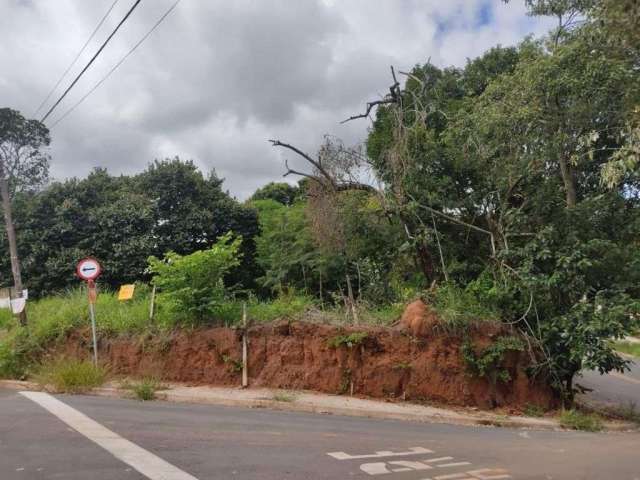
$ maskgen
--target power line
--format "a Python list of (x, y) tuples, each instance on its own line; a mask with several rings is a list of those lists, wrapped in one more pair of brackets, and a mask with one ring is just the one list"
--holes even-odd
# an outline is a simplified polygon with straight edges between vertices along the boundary
[(119, 0), (114, 0), (114, 1), (109, 8), (97, 25), (91, 34), (75, 57), (64, 72), (60, 77), (42, 102), (33, 114), (34, 118), (46, 103), (68, 73), (75, 64), (100, 28), (103, 24)]
[(176, 0), (169, 9), (165, 12), (145, 35), (134, 45), (108, 73), (89, 90), (86, 94), (51, 125), (51, 129), (59, 123), (71, 113), (88, 97), (103, 84), (131, 54), (139, 47), (176, 7), (180, 2), (182, 0)]
[(98, 50), (86, 65), (56, 102), (49, 110), (41, 120), (43, 123), (64, 98), (99, 55), (122, 25), (129, 17), (141, 1), (142, 0), (136, 0), (133, 5)]

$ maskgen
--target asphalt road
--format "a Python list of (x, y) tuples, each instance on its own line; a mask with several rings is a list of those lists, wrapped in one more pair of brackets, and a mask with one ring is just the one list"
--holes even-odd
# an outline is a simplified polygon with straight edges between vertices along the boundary
[(583, 372), (582, 378), (577, 378), (576, 383), (594, 390), (587, 395), (587, 398), (612, 405), (635, 408), (640, 414), (640, 363), (636, 361), (630, 365), (630, 371), (621, 374), (616, 372), (603, 375), (593, 371)]
[[(70, 411), (58, 416), (15, 391), (0, 390), (0, 476), (1, 480), (28, 479), (167, 479), (195, 478), (199, 480), (220, 479), (308, 480), (325, 479), (441, 480), (566, 479), (640, 480), (640, 434), (624, 433), (595, 434), (575, 432), (528, 431), (483, 427), (467, 427), (284, 412), (266, 410), (134, 401), (83, 396), (58, 396), (51, 401)], [(158, 457), (183, 472), (187, 477), (164, 475), (145, 477), (118, 457), (139, 464), (148, 460), (145, 453), (127, 451), (128, 447), (145, 449), (150, 457)], [(59, 419), (73, 416), (76, 410), (91, 418), (76, 428), (88, 435), (96, 434), (107, 450)], [(107, 445), (114, 445), (115, 457)], [(104, 426), (112, 432), (100, 433)]]

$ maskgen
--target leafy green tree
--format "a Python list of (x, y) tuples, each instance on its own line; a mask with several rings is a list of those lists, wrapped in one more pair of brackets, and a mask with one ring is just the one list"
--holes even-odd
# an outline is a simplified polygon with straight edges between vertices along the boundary
[[(640, 296), (637, 280), (640, 270), (636, 248), (640, 214), (635, 180), (628, 176), (611, 191), (602, 185), (602, 170), (624, 145), (623, 133), (640, 98), (639, 72), (632, 50), (618, 50), (613, 55), (596, 24), (589, 21), (555, 33), (545, 41), (525, 41), (516, 52), (494, 51), (469, 63), (464, 70), (419, 66), (411, 72), (398, 99), (379, 109), (367, 144), (374, 168), (386, 185), (390, 213), (399, 218), (410, 235), (411, 242), (429, 250), (432, 260), (433, 278), (471, 286), (477, 295), (500, 312), (503, 320), (519, 327), (544, 356), (539, 365), (568, 401), (572, 401), (574, 376), (586, 367), (605, 371), (624, 368), (624, 362), (612, 351), (609, 341), (628, 332), (637, 316)], [(537, 2), (540, 9), (562, 7), (583, 9), (575, 2)], [(592, 6), (583, 6), (590, 15)]]
[[(157, 162), (147, 171), (135, 176), (110, 176), (105, 169), (96, 169), (86, 178), (53, 183), (40, 192), (17, 192), (15, 202), (19, 229), (21, 233), (19, 247), (32, 296), (39, 296), (58, 291), (77, 284), (74, 266), (82, 256), (94, 255), (105, 267), (99, 282), (115, 289), (121, 284), (146, 278), (145, 271), (148, 256), (161, 256), (168, 251), (185, 254), (213, 245), (218, 237), (231, 230), (243, 236), (242, 253), (242, 266), (228, 273), (228, 283), (252, 287), (260, 270), (254, 262), (254, 237), (258, 231), (256, 211), (241, 205), (221, 190), (221, 182), (213, 176), (207, 180), (191, 162), (171, 161)], [(6, 257), (0, 256), (0, 269), (7, 270)]]
[[(27, 120), (17, 111), (3, 107), (0, 111), (0, 196), (4, 219), (4, 232), (8, 248), (14, 287), (18, 295), (22, 295), (23, 288), (22, 275), (12, 208), (12, 198), (16, 191), (28, 191), (40, 187), (48, 178), (49, 156), (43, 149), (50, 144), (49, 131), (44, 125), (36, 120)], [(22, 324), (26, 323), (26, 315), (23, 311), (20, 316)]]
[(292, 205), (300, 195), (300, 190), (297, 186), (293, 186), (284, 182), (271, 182), (255, 191), (250, 199), (251, 201), (271, 199), (285, 205)]
[(149, 257), (149, 269), (153, 277), (153, 283), (159, 288), (158, 304), (173, 321), (192, 321), (199, 323), (214, 320), (216, 310), (226, 298), (227, 292), (224, 282), (225, 275), (233, 268), (239, 265), (239, 251), (241, 242), (240, 238), (233, 238), (233, 234), (230, 232), (222, 236), (218, 240), (212, 247), (183, 256), (173, 252), (168, 252), (162, 260), (155, 257)]

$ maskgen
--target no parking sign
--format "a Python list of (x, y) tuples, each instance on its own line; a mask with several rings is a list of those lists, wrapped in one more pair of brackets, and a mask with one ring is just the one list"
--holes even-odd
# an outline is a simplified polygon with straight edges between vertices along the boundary
[(95, 258), (88, 257), (79, 261), (76, 268), (76, 273), (80, 279), (87, 281), (89, 305), (92, 327), (94, 358), (94, 364), (97, 365), (97, 349), (96, 326), (94, 307), (97, 299), (97, 292), (95, 284), (95, 280), (101, 273), (101, 267), (99, 263)]

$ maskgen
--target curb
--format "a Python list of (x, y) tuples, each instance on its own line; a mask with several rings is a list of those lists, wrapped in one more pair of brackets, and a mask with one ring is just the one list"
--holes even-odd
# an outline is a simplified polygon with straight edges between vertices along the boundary
[[(433, 423), (482, 427), (503, 427), (520, 429), (566, 431), (556, 420), (527, 417), (505, 416), (486, 414), (472, 414), (438, 408), (431, 412), (407, 412), (384, 410), (374, 411), (357, 406), (349, 407), (317, 405), (310, 401), (298, 400), (290, 402), (277, 401), (270, 398), (231, 398), (211, 392), (207, 395), (196, 395), (169, 390), (156, 393), (156, 399), (174, 403), (215, 405), (245, 408), (263, 408), (271, 410), (371, 418), (409, 421), (421, 423)], [(98, 387), (84, 394), (110, 398), (131, 398), (131, 392), (120, 388), (110, 387)], [(41, 386), (34, 382), (11, 380), (0, 380), (0, 387), (16, 390), (28, 390), (33, 391), (42, 390)], [(603, 431), (618, 432), (637, 431), (639, 427), (629, 422), (605, 422)]]

